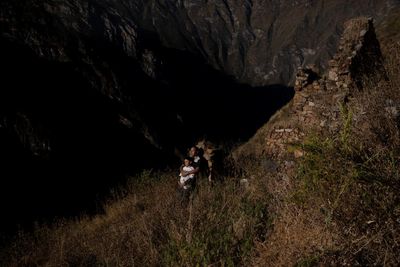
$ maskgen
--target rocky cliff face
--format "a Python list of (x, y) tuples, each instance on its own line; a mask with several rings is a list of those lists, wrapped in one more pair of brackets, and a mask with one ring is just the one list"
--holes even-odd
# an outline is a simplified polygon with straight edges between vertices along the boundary
[[(79, 32), (87, 36), (93, 34), (118, 46), (129, 56), (137, 55), (139, 35), (144, 32), (155, 34), (161, 41), (164, 46), (190, 51), (201, 56), (214, 67), (234, 76), (237, 80), (254, 85), (261, 85), (278, 83), (293, 84), (297, 68), (312, 63), (322, 68), (327, 68), (327, 62), (334, 53), (344, 21), (355, 16), (366, 15), (375, 17), (378, 23), (384, 20), (386, 14), (399, 4), (394, 0), (376, 1), (335, 1), (331, 0), (317, 1), (282, 1), (278, 0), (260, 1), (240, 1), (232, 0), (222, 1), (174, 0), (160, 1), (152, 0), (118, 1), (112, 0), (96, 1), (60, 1), (54, 0), (40, 3), (35, 1), (24, 1), (21, 7), (41, 9), (40, 14), (48, 14), (67, 27), (66, 31)], [(63, 51), (54, 51), (53, 56), (63, 56)], [(42, 20), (42, 26), (49, 25)], [(36, 47), (41, 43), (36, 41)]]
[(394, 5), (398, 5), (398, 1), (334, 1), (330, 0), (318, 1), (306, 0), (302, 1), (258, 0), (195, 1), (189, 0), (183, 1), (170, 0), (166, 1), (131, 1), (127, 4), (127, 8), (140, 26), (159, 35), (163, 43), (167, 46), (193, 51), (201, 55), (216, 68), (220, 69), (241, 81), (255, 85), (261, 85), (277, 83), (293, 84), (297, 68), (312, 63), (323, 69), (327, 67), (327, 62), (334, 53), (342, 28), (342, 23), (348, 19), (361, 15), (370, 15), (381, 21), (384, 16)]

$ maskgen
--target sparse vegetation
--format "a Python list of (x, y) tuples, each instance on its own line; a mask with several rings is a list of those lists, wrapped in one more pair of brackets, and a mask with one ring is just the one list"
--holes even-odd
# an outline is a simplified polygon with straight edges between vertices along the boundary
[(207, 266), (211, 265), (226, 266), (245, 265), (251, 254), (255, 239), (263, 240), (264, 231), (269, 228), (264, 224), (268, 221), (267, 206), (265, 195), (250, 190), (244, 190), (231, 179), (212, 188), (207, 185), (200, 185), (189, 203), (185, 204), (181, 202), (176, 190), (177, 179), (174, 173), (165, 174), (145, 172), (130, 183), (124, 192), (119, 192), (114, 199), (105, 205), (105, 214), (90, 218), (81, 218), (75, 221), (60, 222), (51, 227), (39, 226), (32, 235), (21, 233), (5, 255), (10, 266), (155, 266)]
[(282, 185), (280, 181), (275, 182), (283, 193), (275, 199), (277, 213), (273, 233), (269, 240), (273, 247), (265, 245), (259, 248), (259, 257), (253, 260), (257, 265), (336, 266), (398, 266), (400, 262), (399, 252), (400, 230), (400, 198), (398, 193), (400, 188), (400, 122), (399, 118), (400, 96), (400, 74), (394, 62), (399, 61), (398, 50), (394, 50), (386, 64), (389, 77), (388, 81), (383, 81), (378, 85), (371, 83), (366, 79), (363, 91), (353, 93), (348, 104), (340, 106), (341, 114), (341, 127), (336, 134), (326, 135), (316, 132), (307, 137), (305, 142), (295, 145), (304, 151), (304, 155), (298, 163), (297, 170), (289, 184)]

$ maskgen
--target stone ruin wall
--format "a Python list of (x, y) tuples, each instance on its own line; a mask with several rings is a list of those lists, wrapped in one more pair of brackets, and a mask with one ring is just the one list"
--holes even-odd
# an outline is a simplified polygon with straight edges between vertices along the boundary
[(238, 160), (245, 155), (263, 155), (278, 162), (283, 162), (303, 156), (303, 151), (290, 144), (301, 143), (306, 135), (312, 132), (324, 132), (333, 133), (340, 130), (340, 105), (346, 103), (353, 90), (362, 90), (362, 80), (366, 74), (372, 80), (379, 81), (385, 75), (379, 43), (376, 37), (372, 19), (363, 17), (350, 20), (345, 23), (345, 30), (340, 40), (337, 53), (329, 63), (329, 68), (324, 75), (320, 74), (316, 66), (310, 65), (298, 70), (295, 83), (295, 96), (285, 109), (285, 115), (275, 121), (268, 123), (246, 144), (234, 152), (234, 157)]

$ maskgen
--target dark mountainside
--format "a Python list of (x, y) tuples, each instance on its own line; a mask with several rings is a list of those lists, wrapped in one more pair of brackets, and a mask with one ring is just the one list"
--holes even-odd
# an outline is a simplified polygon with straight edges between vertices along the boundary
[(126, 175), (148, 168), (155, 168), (177, 163), (175, 148), (182, 151), (197, 138), (206, 135), (212, 140), (228, 142), (247, 139), (278, 109), (292, 97), (294, 91), (288, 86), (293, 83), (297, 66), (315, 62), (323, 68), (335, 49), (342, 23), (345, 19), (362, 14), (372, 15), (380, 21), (396, 1), (298, 1), (294, 4), (288, 1), (52, 1), (20, 1), (1, 1), (0, 6), (0, 46), (2, 82), (0, 93), (0, 150), (2, 166), (1, 177), (1, 206), (7, 219), (1, 222), (8, 226), (50, 216), (74, 214), (80, 211), (96, 210), (95, 202)]
[(385, 19), (385, 15), (393, 6), (398, 5), (398, 1), (383, 1), (379, 0), (367, 1), (348, 1), (326, 0), (321, 1), (307, 0), (294, 1), (272, 0), (255, 0), (193, 1), (171, 0), (163, 1), (153, 0), (147, 1), (126, 1), (125, 7), (130, 11), (131, 16), (141, 27), (158, 33), (163, 43), (167, 46), (192, 51), (203, 56), (214, 67), (234, 76), (238, 80), (254, 85), (262, 85), (275, 83), (284, 84), (293, 84), (297, 68), (313, 62), (323, 69), (327, 68), (327, 62), (335, 52), (337, 42), (342, 31), (343, 22), (353, 17), (362, 15), (373, 16), (379, 22)]
[[(71, 5), (73, 12), (59, 5), (53, 6), (34, 1), (12, 2), (2, 2), (0, 23), (1, 35), (1, 68), (3, 76), (0, 117), (2, 176), (2, 208), (6, 214), (2, 224), (14, 227), (16, 222), (21, 223), (57, 215), (75, 214), (81, 211), (95, 211), (98, 200), (109, 193), (110, 187), (124, 180), (125, 176), (148, 168), (162, 168), (171, 164), (175, 166), (180, 160), (175, 154), (176, 148), (181, 151), (193, 143), (196, 139), (205, 135), (215, 141), (245, 140), (251, 136), (275, 111), (292, 97), (293, 89), (283, 86), (271, 86), (267, 88), (255, 88), (237, 83), (230, 77), (211, 68), (197, 55), (162, 46), (154, 34), (138, 29), (134, 23), (124, 18), (114, 10), (95, 4), (82, 11), (79, 6)], [(244, 101), (252, 104), (243, 106)]]

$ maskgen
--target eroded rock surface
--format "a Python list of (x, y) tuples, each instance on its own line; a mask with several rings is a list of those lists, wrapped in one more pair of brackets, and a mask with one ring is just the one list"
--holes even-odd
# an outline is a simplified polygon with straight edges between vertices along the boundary
[(237, 160), (248, 157), (267, 157), (281, 163), (281, 167), (285, 169), (288, 162), (303, 156), (303, 151), (292, 144), (300, 144), (309, 133), (317, 132), (335, 133), (340, 130), (341, 120), (341, 112), (340, 107), (344, 105), (353, 92), (364, 89), (362, 82), (367, 75), (369, 82), (378, 82), (386, 77), (386, 73), (382, 63), (382, 56), (375, 32), (372, 19), (363, 17), (346, 21), (344, 32), (340, 40), (337, 53), (329, 63), (330, 67), (322, 76), (313, 65), (298, 69), (295, 85), (295, 95), (291, 102), (281, 110), (263, 127), (257, 133), (249, 142), (238, 149), (234, 154)]
[(331, 0), (317, 1), (305, 0), (301, 1), (259, 0), (230, 0), (220, 1), (178, 0), (156, 1), (132, 1), (128, 8), (132, 13), (138, 24), (150, 31), (157, 32), (165, 45), (193, 51), (202, 55), (215, 67), (234, 76), (240, 81), (256, 85), (261, 85), (277, 83), (293, 84), (297, 68), (312, 63), (324, 69), (328, 66), (327, 62), (335, 52), (344, 21), (359, 15), (368, 15), (380, 20), (384, 19), (384, 15), (394, 6), (399, 4), (394, 1), (335, 1)]

